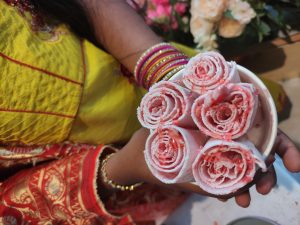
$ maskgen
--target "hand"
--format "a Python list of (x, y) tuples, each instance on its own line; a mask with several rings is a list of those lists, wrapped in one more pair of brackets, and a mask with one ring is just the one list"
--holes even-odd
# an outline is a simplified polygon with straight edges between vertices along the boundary
[[(191, 192), (190, 188), (186, 187), (182, 184), (178, 184), (170, 185), (163, 183), (153, 176), (147, 165), (145, 161), (144, 154), (145, 144), (147, 139), (149, 135), (149, 129), (141, 128), (135, 133), (127, 144), (107, 162), (106, 170), (109, 178), (119, 184), (127, 185), (139, 182), (143, 182), (156, 184), (167, 187), (172, 188), (179, 188)], [(209, 195), (207, 193), (198, 188), (197, 193)]]
[[(130, 184), (143, 181), (144, 182), (153, 183), (168, 187), (179, 188), (186, 191), (200, 194), (213, 197), (220, 198), (220, 196), (214, 196), (204, 191), (197, 186), (190, 183), (185, 183), (169, 185), (164, 184), (154, 177), (148, 168), (145, 161), (143, 152), (146, 140), (149, 134), (147, 129), (142, 128), (136, 132), (126, 146), (109, 161), (107, 165), (108, 174), (113, 180), (121, 184)], [(278, 130), (278, 135), (274, 146), (273, 153), (277, 153), (283, 160), (285, 167), (292, 172), (300, 172), (300, 152), (293, 143), (282, 131)], [(255, 180), (257, 191), (263, 195), (268, 194), (276, 183), (276, 175), (275, 170), (272, 164), (275, 158), (273, 154), (267, 159), (268, 171), (261, 174), (261, 176)], [(231, 197), (235, 197), (236, 203), (243, 208), (249, 206), (251, 199), (247, 185), (246, 191), (235, 193), (229, 196), (221, 196), (223, 200)]]
[[(278, 129), (278, 132), (274, 147), (273, 148), (273, 154), (269, 157), (267, 161), (267, 165), (269, 168), (267, 172), (262, 174), (256, 181), (256, 189), (259, 193), (264, 195), (268, 194), (276, 183), (276, 175), (274, 167), (271, 162), (275, 160), (274, 153), (278, 154), (282, 159), (285, 166), (290, 172), (296, 172), (294, 173), (300, 172), (300, 151), (287, 135), (285, 133)], [(237, 204), (243, 207), (248, 207), (250, 203), (251, 199), (248, 189), (242, 193), (236, 195), (235, 198)]]

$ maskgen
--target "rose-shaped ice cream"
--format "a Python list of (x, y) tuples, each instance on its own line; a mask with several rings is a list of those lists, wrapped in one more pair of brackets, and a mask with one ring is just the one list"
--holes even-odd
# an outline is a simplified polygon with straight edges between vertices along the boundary
[(195, 101), (192, 108), (192, 117), (199, 129), (206, 135), (219, 139), (224, 139), (229, 140), (238, 138), (246, 134), (253, 124), (256, 115), (258, 104), (258, 95), (255, 88), (252, 84), (239, 83), (237, 84), (229, 84), (222, 86), (217, 89), (199, 97)]
[(198, 186), (209, 193), (217, 195), (223, 195), (232, 193), (243, 187), (252, 181), (257, 170), (260, 166), (265, 172), (266, 166), (261, 155), (252, 143), (248, 141), (240, 142), (231, 142), (220, 140), (212, 140), (214, 139), (208, 141), (197, 157), (193, 164), (193, 175)]
[(196, 94), (187, 89), (182, 87), (178, 84), (167, 81), (163, 81), (158, 83), (152, 87), (148, 93), (144, 96), (141, 102), (140, 106), (137, 111), (139, 122), (145, 127), (150, 129), (154, 129), (161, 125), (178, 125), (184, 127), (196, 127), (191, 117), (191, 107), (196, 97)]
[(161, 181), (165, 183), (173, 183), (188, 182), (193, 181), (192, 168), (192, 164), (196, 157), (199, 149), (201, 149), (206, 141), (206, 137), (200, 132), (195, 130), (189, 130), (182, 128), (174, 126), (164, 126), (166, 127), (159, 128), (151, 133), (147, 140), (144, 153), (147, 164), (149, 168), (153, 175)]
[(220, 54), (216, 52), (207, 52), (205, 53), (199, 54), (195, 57), (191, 58), (184, 71), (182, 80), (185, 86), (189, 89), (200, 94), (204, 94), (208, 91), (213, 90), (222, 85), (229, 83), (235, 83), (240, 82), (240, 80), (236, 66), (236, 62), (231, 62), (229, 63), (225, 61), (224, 57)]

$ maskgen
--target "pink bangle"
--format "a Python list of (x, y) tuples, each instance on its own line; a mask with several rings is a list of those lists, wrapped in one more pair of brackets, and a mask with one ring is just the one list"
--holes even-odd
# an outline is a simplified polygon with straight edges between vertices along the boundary
[(143, 87), (147, 89), (154, 83), (162, 79), (167, 75), (170, 77), (176, 73), (173, 71), (179, 71), (178, 67), (182, 68), (188, 61), (188, 57), (184, 54), (179, 51), (173, 46), (167, 43), (161, 43), (151, 47), (143, 53), (136, 64), (134, 71), (134, 76), (138, 84)]
[[(187, 61), (187, 57), (185, 55), (181, 54), (176, 53), (178, 54), (176, 55), (170, 60), (163, 63), (160, 67), (153, 71), (151, 75), (148, 76), (151, 76), (148, 83), (147, 86), (149, 86), (148, 84), (151, 84), (153, 79), (158, 76), (158, 75), (162, 73), (173, 64), (174, 61), (178, 62), (178, 60), (184, 60), (186, 59)], [(163, 71), (160, 71), (161, 70)]]
[(149, 59), (150, 62), (147, 65), (145, 62), (146, 66), (144, 69), (142, 66), (142, 69), (140, 73), (142, 75), (139, 77), (138, 84), (142, 85), (141, 84), (143, 79), (146, 75), (148, 71), (152, 66), (158, 62), (163, 58), (167, 56), (172, 55), (175, 53), (178, 53), (178, 51), (176, 51), (172, 49), (172, 50), (164, 52), (160, 54), (156, 55), (157, 56)]
[(154, 77), (154, 79), (149, 82), (149, 84), (150, 86), (164, 78), (164, 77), (168, 75), (170, 78), (170, 73), (172, 73), (176, 74), (172, 71), (176, 70), (176, 72), (178, 67), (182, 68), (180, 67), (184, 66), (185, 68), (185, 66), (188, 62), (188, 59), (187, 59), (181, 58), (183, 59), (179, 59), (171, 63), (158, 74)]
[(151, 47), (142, 54), (140, 58), (136, 64), (134, 71), (134, 74), (137, 81), (139, 80), (140, 72), (141, 68), (150, 57), (157, 52), (161, 50), (163, 50), (169, 48), (175, 49), (174, 47), (167, 43), (162, 43), (155, 45)]

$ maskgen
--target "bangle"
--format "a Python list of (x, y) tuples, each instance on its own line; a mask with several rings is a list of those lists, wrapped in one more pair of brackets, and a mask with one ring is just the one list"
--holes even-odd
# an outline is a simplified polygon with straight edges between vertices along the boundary
[(169, 55), (165, 57), (162, 57), (159, 62), (158, 60), (154, 65), (154, 66), (150, 68), (147, 72), (147, 75), (144, 77), (145, 79), (143, 83), (145, 87), (151, 87), (148, 85), (150, 80), (150, 83), (152, 79), (156, 76), (157, 76), (158, 71), (162, 70), (164, 68), (173, 60), (174, 60), (179, 57), (183, 55), (179, 53), (176, 54)]
[(134, 76), (137, 83), (141, 86), (148, 89), (156, 82), (164, 78), (164, 76), (168, 74), (168, 77), (171, 77), (174, 72), (170, 73), (172, 71), (176, 68), (188, 63), (188, 57), (183, 53), (182, 53), (169, 43), (161, 43), (151, 47), (143, 53), (137, 62), (134, 71)]
[(161, 50), (169, 49), (170, 48), (174, 49), (174, 47), (167, 43), (160, 43), (151, 47), (144, 52), (141, 56), (136, 64), (134, 71), (134, 75), (137, 81), (141, 80), (140, 79), (139, 76), (140, 76), (140, 72), (141, 68), (148, 59), (157, 52)]
[(179, 57), (174, 57), (172, 60), (174, 61), (168, 61), (164, 67), (160, 68), (152, 73), (152, 75), (147, 85), (150, 86), (151, 86), (155, 83), (162, 79), (165, 76), (178, 67), (183, 66), (181, 65), (186, 65), (188, 61), (184, 56), (177, 56)]
[(139, 83), (142, 87), (144, 85), (143, 82), (143, 81), (145, 78), (145, 77), (149, 76), (149, 71), (154, 67), (158, 67), (158, 65), (157, 64), (171, 56), (179, 52), (177, 51), (172, 49), (168, 49), (164, 51), (160, 51), (155, 55), (154, 56), (156, 57), (150, 57), (145, 63), (145, 67), (144, 65), (141, 69), (141, 73)]
[(103, 177), (103, 182), (108, 185), (112, 188), (117, 189), (123, 191), (132, 191), (139, 186), (143, 184), (142, 183), (138, 183), (130, 185), (121, 185), (116, 183), (112, 180), (108, 178), (107, 173), (105, 167), (108, 161), (115, 153), (110, 153), (102, 162), (101, 171), (102, 179)]
[(168, 80), (172, 77), (178, 72), (185, 68), (185, 65), (181, 65), (183, 66), (180, 66), (171, 71), (167, 74), (165, 75), (166, 76), (161, 79), (165, 81)]

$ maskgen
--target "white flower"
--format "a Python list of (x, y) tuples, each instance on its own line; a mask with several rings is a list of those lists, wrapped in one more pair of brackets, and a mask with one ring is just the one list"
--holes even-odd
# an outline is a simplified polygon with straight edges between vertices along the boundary
[(218, 30), (219, 35), (225, 38), (231, 38), (240, 36), (244, 30), (245, 26), (246, 26), (245, 24), (241, 24), (239, 21), (232, 19), (231, 19), (224, 17), (220, 22)]
[(253, 10), (248, 2), (240, 0), (229, 0), (229, 5), (228, 9), (230, 10), (233, 17), (242, 24), (248, 24), (256, 15), (255, 11)]
[(190, 23), (190, 29), (192, 34), (194, 38), (195, 43), (197, 39), (202, 36), (210, 35), (213, 31), (214, 25), (213, 23), (206, 20), (200, 17), (192, 17)]
[(202, 17), (202, 18), (213, 22), (217, 22), (222, 16), (227, 6), (227, 0), (191, 0), (191, 10), (190, 10), (192, 18), (193, 17)]
[(207, 35), (199, 37), (197, 41), (197, 48), (204, 51), (209, 51), (216, 50), (218, 47), (218, 43), (217, 45), (216, 38), (217, 40), (216, 34), (209, 34), (211, 35)]

